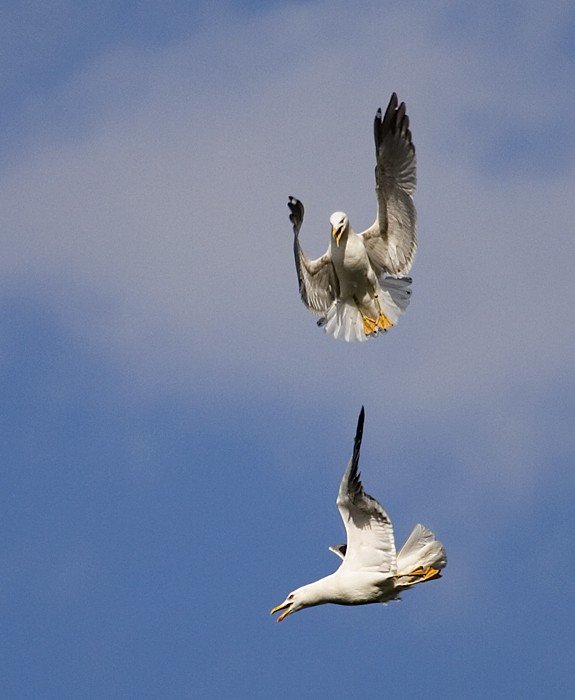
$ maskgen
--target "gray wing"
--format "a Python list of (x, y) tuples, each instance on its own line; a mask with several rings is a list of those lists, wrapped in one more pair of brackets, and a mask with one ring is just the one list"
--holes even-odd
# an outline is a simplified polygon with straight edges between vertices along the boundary
[(378, 212), (376, 220), (372, 226), (363, 233), (366, 249), (374, 270), (379, 277), (383, 272), (395, 276), (403, 276), (409, 272), (416, 250), (416, 212), (412, 197), (416, 186), (416, 158), (404, 102), (398, 105), (397, 94), (393, 93), (384, 116), (379, 108), (374, 121), (374, 133), (376, 153), (376, 166), (375, 171)]
[(362, 406), (358, 421), (352, 457), (342, 479), (337, 500), (337, 505), (347, 533), (347, 549), (341, 567), (350, 570), (374, 571), (392, 574), (396, 573), (396, 551), (392, 524), (386, 512), (378, 502), (364, 491), (358, 467), (364, 420), (364, 410)]
[(313, 312), (321, 315), (325, 314), (339, 293), (336, 274), (333, 267), (329, 250), (326, 254), (315, 260), (308, 259), (303, 252), (299, 243), (299, 232), (303, 221), (304, 211), (303, 204), (298, 200), (290, 196), (288, 200), (288, 206), (290, 210), (290, 220), (293, 224), (294, 238), (294, 254), (299, 286), (300, 295), (305, 306)]

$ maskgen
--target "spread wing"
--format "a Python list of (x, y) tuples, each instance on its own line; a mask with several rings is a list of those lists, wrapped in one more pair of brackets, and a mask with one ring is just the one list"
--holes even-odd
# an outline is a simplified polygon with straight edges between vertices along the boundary
[(301, 298), (306, 307), (313, 312), (321, 315), (325, 314), (339, 293), (338, 285), (329, 250), (322, 256), (315, 260), (308, 259), (303, 252), (299, 243), (299, 231), (303, 222), (304, 210), (303, 204), (298, 200), (290, 196), (288, 202), (288, 206), (290, 210), (290, 220), (293, 224), (294, 238), (294, 254)]
[(374, 133), (376, 153), (376, 165), (375, 172), (378, 213), (375, 223), (362, 234), (370, 260), (377, 275), (385, 273), (395, 276), (403, 276), (409, 272), (416, 250), (416, 212), (412, 197), (416, 186), (416, 161), (405, 103), (398, 104), (397, 94), (393, 93), (384, 116), (379, 109), (374, 120)]
[(337, 505), (347, 533), (347, 547), (341, 568), (377, 572), (387, 572), (391, 575), (396, 572), (396, 552), (392, 524), (386, 512), (378, 502), (364, 491), (358, 467), (364, 420), (364, 410), (362, 406), (359, 417), (354, 445), (353, 455), (342, 479), (337, 500)]

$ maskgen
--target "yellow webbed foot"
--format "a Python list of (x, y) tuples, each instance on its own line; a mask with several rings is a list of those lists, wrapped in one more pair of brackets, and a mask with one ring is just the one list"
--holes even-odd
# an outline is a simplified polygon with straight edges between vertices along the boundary
[(362, 314), (363, 328), (366, 335), (374, 335), (381, 331), (385, 332), (389, 328), (390, 328), (394, 325), (382, 312), (377, 319), (373, 319)]
[(441, 575), (439, 570), (432, 567), (429, 567), (426, 569), (421, 568), (409, 573), (410, 576), (418, 576), (422, 577), (416, 582), (419, 583), (436, 578), (437, 578)]
[(362, 314), (363, 327), (365, 335), (371, 335), (377, 332), (378, 324), (377, 320), (372, 319)]
[(377, 295), (375, 297), (377, 304), (378, 314), (376, 318), (372, 318), (364, 313), (357, 298), (354, 295), (354, 300), (362, 318), (364, 332), (366, 336), (375, 335), (380, 331), (386, 332), (385, 331), (394, 325), (381, 309)]
[(376, 323), (378, 328), (384, 331), (390, 328), (394, 325), (383, 312), (380, 312)]

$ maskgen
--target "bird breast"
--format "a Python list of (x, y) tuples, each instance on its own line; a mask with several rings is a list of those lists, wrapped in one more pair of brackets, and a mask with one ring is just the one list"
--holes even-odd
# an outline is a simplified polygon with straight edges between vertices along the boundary
[(393, 595), (393, 578), (386, 574), (372, 572), (356, 571), (346, 572), (339, 570), (335, 575), (334, 588), (338, 593), (336, 602), (343, 605), (360, 605), (389, 600)]
[(358, 273), (365, 273), (369, 265), (369, 261), (363, 240), (356, 234), (352, 232), (348, 235), (345, 241), (341, 241), (339, 247), (333, 240), (331, 248), (332, 259), (337, 272), (340, 270), (349, 274)]
[(367, 254), (362, 238), (351, 231), (345, 241), (340, 241), (339, 247), (332, 239), (331, 248), (331, 255), (333, 264), (340, 283), (341, 293), (342, 297), (358, 293), (362, 294), (367, 281), (366, 277), (370, 268), (369, 260)]

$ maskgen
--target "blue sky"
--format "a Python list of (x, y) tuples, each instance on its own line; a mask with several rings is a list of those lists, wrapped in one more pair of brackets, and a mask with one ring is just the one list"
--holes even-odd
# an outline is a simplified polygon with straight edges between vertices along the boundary
[[(573, 669), (572, 538), (575, 383), (573, 299), (575, 13), (570, 2), (475, 3), (431, 2), (129, 3), (5, 3), (1, 28), (0, 212), (2, 223), (0, 370), (3, 397), (0, 580), (2, 627), (0, 686), (5, 697), (410, 697), (571, 697), (575, 689)], [(337, 343), (320, 332), (298, 299), (286, 202), (291, 193), (307, 206), (301, 241), (309, 255), (319, 255), (327, 245), (329, 213), (344, 208), (357, 230), (370, 224), (375, 214), (371, 121), (393, 90), (407, 103), (418, 159), (419, 252), (415, 262), (413, 303), (393, 333), (360, 347)], [(350, 454), (360, 405), (367, 407), (362, 467), (366, 488), (387, 507), (401, 542), (418, 520), (430, 526), (446, 544), (449, 561), (444, 577), (387, 606), (313, 608), (275, 625), (267, 612), (292, 589), (330, 572), (338, 563), (327, 547), (342, 540), (343, 530), (335, 505), (337, 486)]]

